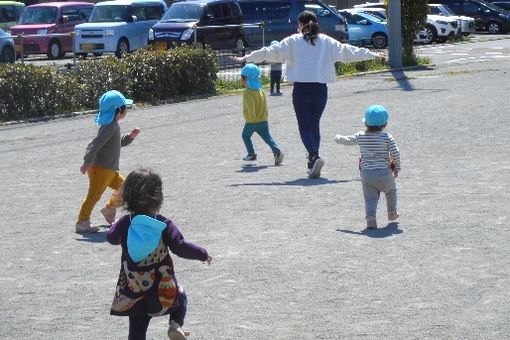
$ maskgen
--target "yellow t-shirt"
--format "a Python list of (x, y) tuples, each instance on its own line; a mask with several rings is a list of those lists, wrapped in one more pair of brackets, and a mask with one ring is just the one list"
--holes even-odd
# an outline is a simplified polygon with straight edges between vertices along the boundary
[(257, 123), (267, 121), (268, 117), (268, 112), (266, 98), (264, 92), (261, 90), (254, 90), (245, 88), (243, 92), (243, 113), (246, 123)]

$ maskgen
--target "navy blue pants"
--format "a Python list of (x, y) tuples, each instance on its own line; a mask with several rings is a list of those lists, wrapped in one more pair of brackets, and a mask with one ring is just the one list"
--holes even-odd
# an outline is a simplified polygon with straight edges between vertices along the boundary
[(280, 92), (280, 86), (282, 75), (282, 71), (280, 70), (271, 70), (270, 73), (270, 92), (273, 93), (275, 89), (275, 85), (276, 87), (276, 92)]
[[(146, 336), (147, 330), (152, 316), (144, 315), (139, 316), (129, 316), (129, 333), (128, 340), (146, 340)], [(170, 321), (173, 320), (183, 326), (186, 313), (187, 309), (187, 298), (186, 294), (183, 290), (179, 295), (178, 300), (179, 304), (177, 308), (170, 315)]]
[(327, 85), (322, 83), (303, 83), (295, 82), (293, 90), (293, 104), (298, 124), (301, 139), (309, 155), (309, 160), (319, 157), (320, 139), (320, 120), (326, 105), (328, 93), (327, 92)]

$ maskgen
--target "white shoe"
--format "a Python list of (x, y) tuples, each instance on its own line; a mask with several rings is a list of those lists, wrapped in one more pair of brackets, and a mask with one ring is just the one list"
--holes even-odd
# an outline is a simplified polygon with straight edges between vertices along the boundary
[(176, 321), (172, 320), (171, 319), (168, 332), (168, 336), (170, 340), (187, 340), (187, 338), (184, 331), (182, 330), (181, 325), (179, 325)]
[(112, 224), (115, 220), (116, 214), (116, 209), (105, 206), (105, 207), (100, 210), (105, 219), (108, 224)]
[(99, 228), (96, 226), (91, 226), (90, 221), (82, 221), (78, 223), (76, 223), (75, 228), (75, 232), (80, 234), (93, 233), (98, 232)]
[(311, 178), (315, 178), (320, 177), (321, 172), (321, 168), (322, 168), (324, 164), (324, 160), (320, 158), (317, 158), (314, 163), (312, 168), (308, 170), (308, 177)]
[(284, 156), (283, 152), (279, 151), (279, 153), (273, 157), (275, 157), (275, 166), (278, 166), (282, 164), (284, 157)]

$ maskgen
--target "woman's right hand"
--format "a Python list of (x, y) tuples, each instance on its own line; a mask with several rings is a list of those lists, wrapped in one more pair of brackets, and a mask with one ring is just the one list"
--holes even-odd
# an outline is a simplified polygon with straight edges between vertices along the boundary
[(245, 57), (229, 56), (229, 59), (238, 63), (242, 63), (245, 62)]

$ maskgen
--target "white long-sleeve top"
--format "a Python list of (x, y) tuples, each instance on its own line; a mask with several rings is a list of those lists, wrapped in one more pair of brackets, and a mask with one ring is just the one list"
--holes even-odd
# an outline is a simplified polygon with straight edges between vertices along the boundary
[(379, 56), (365, 48), (360, 48), (347, 44), (343, 44), (332, 38), (324, 34), (319, 34), (315, 40), (313, 45), (305, 39), (301, 32), (290, 36), (284, 39), (279, 43), (254, 51), (245, 57), (246, 61), (255, 63), (264, 61), (271, 62), (280, 62), (285, 58), (287, 65), (286, 75), (289, 82), (304, 82), (327, 83), (334, 83), (336, 79), (335, 62), (351, 62), (374, 59)]
[(359, 145), (361, 158), (360, 170), (363, 171), (388, 169), (392, 160), (395, 164), (395, 170), (400, 172), (401, 170), (400, 154), (399, 149), (393, 137), (390, 133), (384, 131), (374, 132), (370, 132), (360, 131), (354, 135), (348, 136), (336, 135), (335, 138), (336, 143), (350, 146), (355, 145)]

